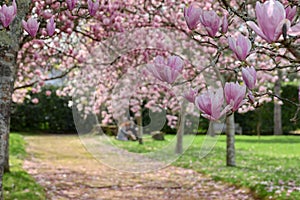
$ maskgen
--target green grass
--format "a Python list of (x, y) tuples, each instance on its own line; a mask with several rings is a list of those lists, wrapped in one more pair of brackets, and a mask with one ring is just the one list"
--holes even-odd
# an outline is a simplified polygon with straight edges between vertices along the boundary
[(169, 144), (170, 141), (174, 139), (175, 135), (169, 135), (162, 141), (155, 141), (150, 137), (143, 138), (143, 145), (141, 145), (136, 141), (124, 141), (116, 140), (116, 139), (112, 137), (110, 141), (112, 145), (128, 150), (129, 152), (142, 153), (146, 153), (155, 151), (162, 148), (163, 147), (168, 144)]
[(4, 174), (3, 181), (4, 199), (9, 200), (42, 200), (46, 199), (44, 190), (40, 185), (36, 183), (34, 179), (25, 171), (22, 168), (22, 162), (26, 155), (25, 146), (25, 142), (22, 136), (18, 134), (12, 133), (10, 136), (10, 162), (11, 168), (9, 173)]
[[(300, 199), (300, 137), (296, 136), (262, 136), (259, 140), (257, 136), (236, 136), (236, 159), (237, 167), (226, 167), (226, 137), (221, 135), (215, 147), (206, 158), (199, 159), (199, 152), (204, 136), (197, 136), (191, 146), (173, 165), (191, 169), (208, 175), (217, 180), (221, 180), (238, 186), (250, 188), (254, 192), (261, 198), (268, 199), (296, 199)], [(134, 152), (147, 152), (161, 148), (167, 142), (153, 141), (149, 140), (143, 145), (138, 145), (137, 142), (115, 142), (121, 147)], [(166, 136), (167, 140), (171, 140), (173, 136)]]

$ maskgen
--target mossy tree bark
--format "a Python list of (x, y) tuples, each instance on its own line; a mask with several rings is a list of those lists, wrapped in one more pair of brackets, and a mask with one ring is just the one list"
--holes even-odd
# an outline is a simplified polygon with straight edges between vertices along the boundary
[(18, 9), (16, 17), (13, 22), (8, 29), (4, 29), (0, 30), (0, 199), (3, 199), (2, 183), (4, 170), (9, 172), (9, 161), (8, 140), (9, 136), (10, 116), (12, 97), (13, 90), (17, 65), (17, 57), (20, 46), (22, 42), (23, 32), (21, 22), (25, 17), (29, 11), (30, 0), (18, 0), (16, 1)]

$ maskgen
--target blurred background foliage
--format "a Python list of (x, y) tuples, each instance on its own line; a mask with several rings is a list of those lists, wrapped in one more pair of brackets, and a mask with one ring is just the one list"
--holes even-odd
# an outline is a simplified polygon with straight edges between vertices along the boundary
[[(14, 104), (12, 110), (11, 127), (12, 131), (31, 131), (33, 130), (51, 133), (76, 133), (76, 130), (73, 118), (72, 108), (67, 105), (71, 99), (71, 97), (57, 96), (55, 91), (58, 89), (54, 86), (48, 86), (43, 88), (41, 92), (36, 94), (31, 94), (31, 99), (27, 98), (22, 104)], [(274, 103), (270, 102), (263, 105), (257, 109), (243, 114), (236, 113), (235, 120), (242, 128), (245, 135), (256, 135), (260, 129), (260, 135), (269, 135), (273, 134), (273, 111)], [(282, 123), (284, 134), (289, 134), (291, 131), (300, 130), (300, 122), (291, 122), (290, 120), (295, 115), (296, 107), (285, 101), (282, 107)], [(282, 86), (282, 97), (287, 98), (297, 103), (298, 95), (298, 89), (297, 85), (288, 84)], [(208, 120), (201, 117), (199, 121), (199, 125), (198, 134), (205, 134), (208, 128)], [(149, 109), (143, 109), (143, 124), (144, 126), (150, 123), (149, 113)], [(169, 127), (166, 123), (162, 131), (168, 134), (176, 134), (176, 129)], [(39, 103), (37, 104), (32, 103), (33, 98), (39, 98)], [(51, 95), (47, 97), (46, 92), (47, 90), (51, 91)], [(147, 133), (147, 129), (143, 132)]]
[[(40, 93), (30, 94), (30, 99), (26, 98), (22, 104), (14, 104), (12, 109), (11, 122), (11, 131), (30, 131), (34, 130), (39, 131), (43, 131), (51, 133), (75, 133), (76, 131), (73, 119), (72, 108), (68, 107), (68, 104), (71, 99), (68, 97), (61, 96), (57, 96), (56, 93), (57, 88), (53, 86), (44, 87)], [(36, 104), (32, 103), (32, 99), (37, 98), (40, 102)], [(46, 91), (51, 91), (51, 95), (49, 96), (46, 95)]]

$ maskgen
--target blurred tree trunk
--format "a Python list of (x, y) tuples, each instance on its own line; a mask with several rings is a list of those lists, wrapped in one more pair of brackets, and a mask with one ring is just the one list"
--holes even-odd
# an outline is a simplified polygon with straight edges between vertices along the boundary
[(143, 134), (143, 125), (142, 121), (143, 123), (142, 114), (142, 110), (141, 112), (141, 116), (137, 117), (136, 118), (138, 126), (138, 140), (139, 144), (143, 144), (143, 138), (142, 140)]
[[(274, 135), (281, 135), (283, 134), (282, 129), (282, 122), (281, 105), (279, 104), (279, 100), (274, 100)], [(278, 80), (276, 80), (274, 87), (274, 94), (278, 96), (281, 96), (281, 74), (278, 70)]]
[(177, 154), (181, 154), (183, 151), (183, 139), (185, 123), (186, 118), (185, 113), (185, 109), (187, 104), (185, 100), (182, 102), (181, 109), (180, 114), (181, 114), (180, 118), (178, 131), (176, 136), (177, 138), (176, 146), (175, 151)]
[(180, 126), (176, 136), (177, 136), (176, 148), (175, 151), (177, 154), (181, 154), (183, 151), (183, 143), (182, 145), (183, 141), (184, 125), (185, 124), (180, 124)]
[(207, 135), (212, 136), (212, 137), (215, 136), (214, 122), (212, 121), (209, 122), (209, 127), (207, 133)]
[(229, 166), (236, 166), (235, 159), (235, 126), (234, 117), (234, 113), (230, 114), (232, 115), (227, 116), (226, 121), (226, 133), (227, 137), (226, 160), (226, 165)]
[(257, 108), (256, 112), (258, 115), (258, 120), (256, 126), (256, 130), (258, 138), (260, 138), (261, 132), (261, 119), (262, 121), (261, 113), (261, 109), (259, 108)]
[(185, 116), (185, 101), (183, 101), (181, 107), (180, 114), (180, 118), (178, 130), (176, 136), (177, 140), (176, 142), (175, 153), (180, 154), (182, 153), (182, 142), (184, 130)]

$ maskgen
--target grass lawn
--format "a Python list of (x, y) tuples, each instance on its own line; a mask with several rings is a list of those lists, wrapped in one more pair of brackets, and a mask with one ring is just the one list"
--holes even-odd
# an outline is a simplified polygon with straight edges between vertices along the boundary
[[(203, 159), (199, 159), (199, 152), (204, 136), (197, 136), (192, 145), (173, 165), (193, 169), (199, 172), (207, 174), (216, 180), (220, 180), (240, 186), (249, 188), (256, 193), (259, 197), (267, 199), (300, 199), (300, 136), (262, 136), (260, 139), (256, 136), (236, 136), (236, 159), (237, 167), (226, 167), (225, 157), (226, 155), (226, 137), (221, 135), (215, 147), (209, 155)], [(146, 140), (144, 145), (140, 145), (136, 142), (125, 142), (117, 141), (113, 143), (132, 152), (148, 152), (160, 148), (168, 142), (163, 142), (158, 141)], [(175, 136), (166, 136), (167, 141), (169, 141)]]
[(112, 136), (110, 141), (112, 145), (128, 150), (129, 152), (142, 153), (152, 152), (158, 149), (160, 149), (169, 144), (176, 136), (174, 135), (167, 135), (166, 137), (165, 135), (165, 140), (159, 141), (155, 141), (150, 137), (146, 137), (148, 136), (143, 137), (143, 144), (145, 145), (141, 145), (136, 141), (123, 141), (117, 140), (113, 137)]
[(46, 199), (44, 190), (41, 186), (37, 184), (34, 180), (27, 172), (22, 169), (22, 162), (26, 155), (25, 148), (25, 142), (22, 136), (18, 134), (12, 133), (10, 135), (10, 158), (11, 172), (4, 175), (3, 180), (4, 199), (9, 200), (42, 200)]

